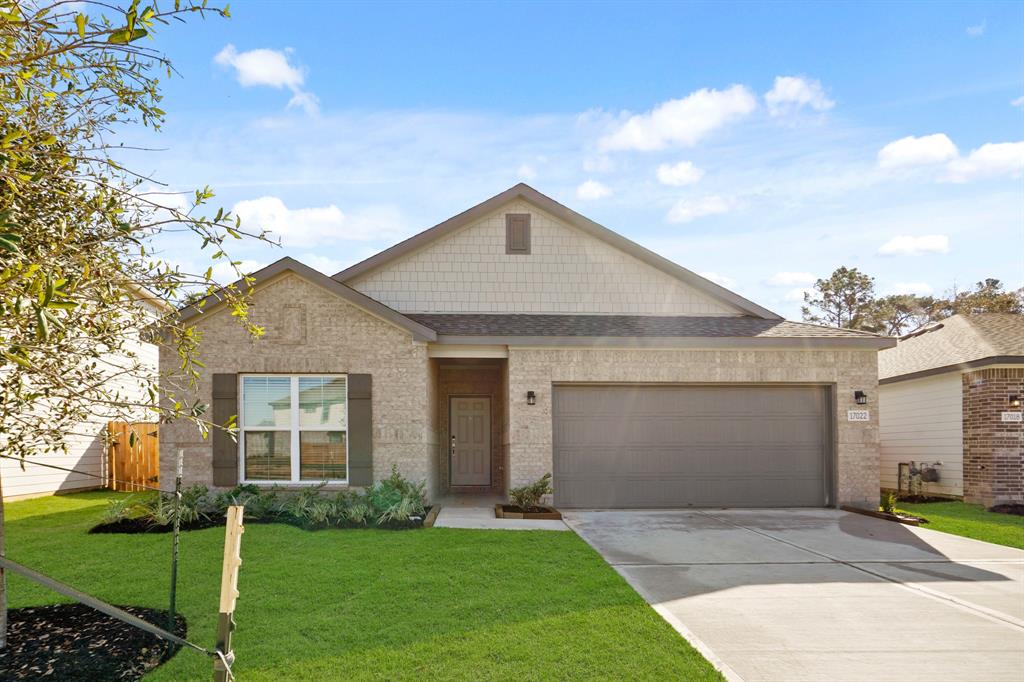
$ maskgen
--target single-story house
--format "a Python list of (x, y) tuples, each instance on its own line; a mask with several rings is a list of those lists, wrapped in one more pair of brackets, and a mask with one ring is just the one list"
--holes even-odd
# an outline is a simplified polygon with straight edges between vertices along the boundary
[(553, 471), (554, 503), (561, 507), (809, 506), (878, 505), (877, 352), (896, 341), (865, 333), (792, 322), (594, 222), (521, 183), (449, 219), (330, 277), (288, 257), (254, 273), (252, 319), (266, 327), (265, 337), (252, 341), (216, 297), (179, 311), (185, 323), (199, 326), (205, 371), (198, 390), (218, 424), (238, 414), (239, 442), (220, 430), (204, 442), (189, 424), (162, 426), (161, 451), (186, 450), (186, 482), (228, 487), (240, 483), (299, 485), (325, 480), (331, 486), (365, 486), (397, 469), (406, 477), (425, 480), (431, 498), (467, 493), (502, 494)]
[(985, 313), (969, 315), (956, 315), (900, 338), (895, 347), (879, 352), (879, 404), (882, 453), (881, 486), (885, 489), (898, 489), (901, 462), (904, 466), (904, 480), (910, 461), (934, 470), (939, 480), (923, 483), (923, 492), (930, 495), (963, 497), (965, 501), (990, 505), (1011, 501), (1024, 502), (1024, 425), (1021, 420), (1024, 391), (1024, 314)]

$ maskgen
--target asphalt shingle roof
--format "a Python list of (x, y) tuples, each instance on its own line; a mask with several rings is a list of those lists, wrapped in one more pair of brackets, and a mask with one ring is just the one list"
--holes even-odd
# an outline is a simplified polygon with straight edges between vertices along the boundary
[(439, 335), (458, 336), (549, 336), (572, 337), (741, 337), (764, 338), (878, 338), (874, 334), (803, 323), (747, 317), (697, 316), (574, 315), (560, 314), (407, 314), (408, 317), (436, 331)]
[(1024, 358), (1024, 315), (1005, 313), (985, 313), (973, 315), (955, 315), (917, 333), (901, 339), (895, 347), (879, 352), (879, 378), (884, 379), (945, 367), (949, 367), (994, 357), (1017, 356)]

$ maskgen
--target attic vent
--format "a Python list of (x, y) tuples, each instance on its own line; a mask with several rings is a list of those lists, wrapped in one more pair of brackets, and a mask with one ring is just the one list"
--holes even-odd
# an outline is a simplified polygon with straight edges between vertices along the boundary
[(531, 214), (511, 214), (506, 214), (506, 254), (515, 255), (527, 255), (531, 253)]

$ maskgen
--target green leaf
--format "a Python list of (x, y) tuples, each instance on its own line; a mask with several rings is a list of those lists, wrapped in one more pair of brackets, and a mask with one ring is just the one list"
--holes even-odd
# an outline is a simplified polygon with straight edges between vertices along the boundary
[(107, 42), (111, 44), (126, 44), (139, 39), (148, 35), (147, 29), (137, 28), (130, 31), (126, 28), (122, 28), (112, 33), (108, 36)]
[(0, 249), (1, 249), (11, 252), (18, 252), (19, 250), (18, 244), (21, 240), (21, 236), (16, 234), (6, 233), (0, 233)]
[(77, 28), (78, 34), (80, 38), (84, 38), (87, 19), (86, 15), (81, 13), (76, 16), (75, 21)]

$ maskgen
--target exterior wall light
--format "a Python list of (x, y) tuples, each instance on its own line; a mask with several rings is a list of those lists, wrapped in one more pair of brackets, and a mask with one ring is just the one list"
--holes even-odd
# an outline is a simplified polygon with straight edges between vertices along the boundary
[(536, 405), (536, 395), (534, 391), (527, 391), (527, 405)]
[(854, 397), (855, 403), (859, 405), (863, 405), (867, 404), (868, 400), (868, 396), (864, 391), (860, 390), (854, 390)]
[(1022, 404), (1020, 395), (1016, 394), (1010, 394), (1008, 400), (1009, 406), (1013, 408), (1020, 408)]

